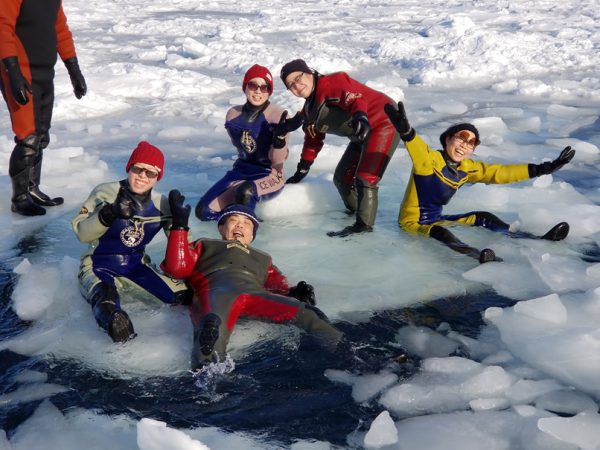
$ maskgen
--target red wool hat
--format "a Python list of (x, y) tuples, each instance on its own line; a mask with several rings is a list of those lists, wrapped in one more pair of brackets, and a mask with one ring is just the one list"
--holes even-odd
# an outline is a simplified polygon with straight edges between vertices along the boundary
[(164, 171), (164, 156), (161, 150), (146, 141), (140, 141), (132, 153), (126, 166), (126, 170), (128, 173), (132, 166), (138, 163), (148, 164), (157, 168), (159, 172), (157, 179), (158, 181), (163, 177)]
[(248, 70), (245, 74), (242, 85), (242, 90), (245, 92), (247, 84), (249, 81), (255, 78), (262, 78), (269, 86), (269, 94), (271, 95), (273, 92), (273, 78), (271, 73), (266, 67), (256, 64), (251, 67)]

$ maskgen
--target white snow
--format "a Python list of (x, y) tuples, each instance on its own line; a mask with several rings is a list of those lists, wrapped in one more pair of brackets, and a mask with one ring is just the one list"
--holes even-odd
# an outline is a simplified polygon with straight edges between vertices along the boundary
[[(165, 306), (130, 291), (122, 299), (136, 326), (137, 339), (118, 347), (99, 329), (77, 287), (78, 258), (84, 249), (70, 230), (70, 221), (94, 185), (123, 176), (126, 159), (139, 139), (146, 139), (163, 149), (167, 159), (165, 176), (157, 188), (164, 192), (177, 186), (192, 205), (231, 165), (234, 153), (223, 126), (225, 111), (242, 100), (241, 83), (244, 71), (255, 62), (270, 67), (276, 82), (272, 101), (294, 113), (302, 103), (285, 90), (277, 74), (284, 63), (299, 56), (322, 73), (341, 70), (405, 103), (410, 122), (429, 144), (438, 148), (440, 133), (452, 123), (467, 121), (478, 125), (483, 139), (474, 156), (491, 163), (538, 163), (554, 159), (567, 144), (578, 150), (573, 162), (557, 173), (513, 185), (464, 187), (445, 211), (492, 210), (518, 230), (540, 235), (560, 221), (569, 221), (572, 231), (564, 242), (516, 239), (478, 229), (457, 229), (458, 236), (476, 247), (492, 247), (505, 262), (481, 265), (436, 243), (398, 231), (397, 212), (410, 172), (410, 160), (401, 143), (381, 183), (376, 232), (347, 240), (329, 238), (324, 233), (351, 224), (332, 183), (333, 172), (347, 141), (331, 135), (304, 182), (286, 187), (278, 198), (260, 205), (257, 212), (263, 220), (256, 243), (294, 283), (304, 278), (316, 287), (319, 306), (334, 320), (365, 320), (371, 313), (490, 289), (521, 302), (512, 307), (487, 309), (482, 333), (475, 339), (445, 327), (434, 330), (415, 326), (397, 330), (396, 343), (422, 359), (418, 372), (407, 380), (389, 371), (362, 375), (328, 369), (330, 382), (350, 384), (354, 401), (376, 409), (370, 428), (348, 434), (348, 445), (405, 449), (600, 449), (600, 264), (597, 259), (600, 242), (600, 76), (600, 10), (595, 0), (470, 2), (458, 0), (338, 2), (273, 0), (267, 3), (212, 1), (71, 0), (63, 2), (90, 92), (79, 102), (73, 96), (66, 70), (57, 63), (56, 98), (50, 146), (45, 152), (41, 189), (65, 197), (65, 206), (50, 209), (45, 217), (23, 218), (10, 213), (11, 186), (7, 174), (13, 139), (5, 106), (0, 109), (0, 250), (7, 267), (19, 276), (10, 304), (22, 320), (32, 321), (22, 333), (0, 341), (0, 348), (53, 361), (72, 360), (114, 377), (146, 377), (184, 373), (188, 369), (192, 330), (186, 309)], [(32, 416), (7, 435), (0, 429), (0, 449), (101, 449), (281, 448), (281, 444), (240, 433), (229, 434), (213, 428), (179, 429), (149, 417), (138, 420), (76, 408), (61, 412), (52, 403), (52, 396), (69, 388), (48, 382), (46, 374), (24, 371), (14, 377), (15, 388), (0, 397), (2, 405), (44, 399)], [(261, 324), (245, 324), (236, 329), (231, 344), (233, 358), (246, 354), (256, 339), (297, 340), (298, 334), (284, 328)], [(294, 173), (303, 141), (299, 131), (293, 134), (285, 173)], [(191, 220), (193, 236), (217, 237), (214, 225)], [(306, 440), (293, 443), (292, 449), (331, 449), (328, 442)], [(165, 238), (159, 238), (148, 248), (155, 263), (162, 260)], [(24, 260), (14, 246), (25, 237), (33, 250)], [(596, 259), (585, 256), (590, 248)]]

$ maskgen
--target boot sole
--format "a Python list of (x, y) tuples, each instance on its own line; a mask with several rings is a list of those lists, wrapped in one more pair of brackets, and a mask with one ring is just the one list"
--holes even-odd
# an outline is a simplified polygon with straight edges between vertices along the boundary
[[(34, 203), (28, 205), (27, 209), (21, 209), (17, 207), (13, 204), (11, 204), (11, 212), (24, 216), (28, 216), (28, 217), (46, 215), (46, 210), (40, 207)], [(32, 207), (35, 206), (35, 208)]]

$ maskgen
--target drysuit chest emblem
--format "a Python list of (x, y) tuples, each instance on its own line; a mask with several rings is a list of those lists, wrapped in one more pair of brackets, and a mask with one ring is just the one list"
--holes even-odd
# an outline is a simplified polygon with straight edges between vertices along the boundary
[(236, 241), (235, 241), (227, 244), (227, 249), (235, 248), (241, 250), (246, 253), (249, 254), (250, 254), (250, 250), (243, 244)]
[(128, 247), (135, 247), (139, 245), (142, 241), (144, 237), (144, 231), (143, 226), (138, 226), (136, 224), (125, 227), (120, 233), (120, 237), (123, 244)]
[(255, 139), (254, 138), (251, 134), (249, 130), (244, 130), (240, 139), (240, 141), (244, 149), (247, 153), (251, 154), (255, 152), (257, 148), (257, 144)]

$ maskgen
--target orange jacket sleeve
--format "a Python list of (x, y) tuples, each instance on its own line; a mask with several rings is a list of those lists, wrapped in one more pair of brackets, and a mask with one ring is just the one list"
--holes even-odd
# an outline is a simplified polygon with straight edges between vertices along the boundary
[(76, 53), (71, 31), (70, 30), (67, 23), (67, 19), (65, 15), (61, 4), (59, 9), (55, 26), (57, 39), (57, 49), (60, 57), (63, 61), (76, 56)]
[(15, 29), (17, 20), (21, 6), (23, 0), (2, 0), (2, 4), (0, 10), (0, 59), (1, 59), (11, 56), (16, 56), (19, 54), (18, 49), (17, 38), (15, 33)]

